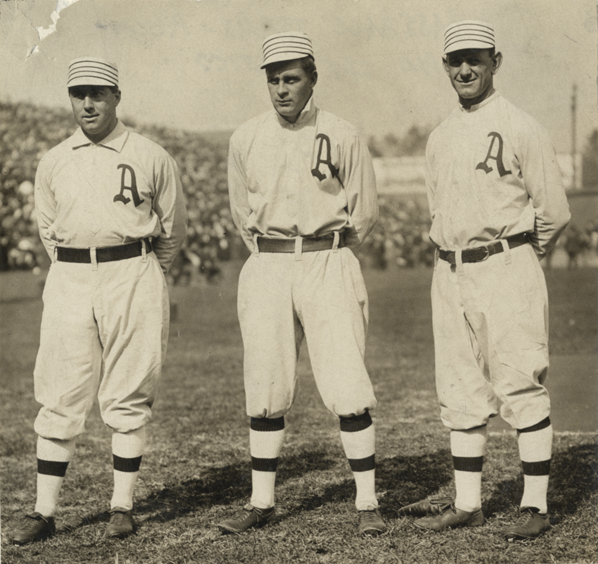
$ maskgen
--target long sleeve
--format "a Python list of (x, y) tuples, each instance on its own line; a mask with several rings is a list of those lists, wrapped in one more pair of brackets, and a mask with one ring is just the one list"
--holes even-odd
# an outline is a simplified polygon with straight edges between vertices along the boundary
[(231, 211), (233, 219), (241, 235), (244, 242), (251, 252), (254, 250), (252, 236), (248, 228), (248, 218), (251, 212), (250, 206), (248, 201), (247, 186), (247, 178), (241, 158), (240, 151), (235, 142), (234, 134), (230, 142), (228, 160), (228, 186)]
[(161, 233), (154, 243), (154, 251), (164, 272), (167, 272), (175, 257), (186, 239), (187, 223), (187, 215), (184, 196), (176, 162), (169, 155), (160, 162), (155, 174), (156, 193), (153, 202), (153, 208), (160, 220), (161, 226)]
[(523, 135), (521, 143), (521, 169), (525, 185), (533, 206), (535, 217), (535, 225), (531, 242), (537, 255), (541, 259), (552, 249), (560, 235), (570, 220), (570, 214), (562, 179), (555, 152), (550, 142), (547, 132), (538, 124), (534, 124), (527, 135)]
[(344, 173), (343, 184), (346, 191), (348, 212), (350, 220), (345, 233), (345, 240), (348, 246), (360, 245), (371, 231), (378, 219), (379, 213), (375, 175), (369, 151), (366, 145), (359, 136), (354, 136), (345, 154), (343, 171)]
[(55, 220), (57, 215), (55, 198), (50, 188), (51, 182), (49, 165), (48, 161), (42, 158), (37, 168), (35, 180), (35, 211), (39, 234), (42, 242), (50, 258), (52, 258), (56, 243), (48, 236), (48, 230)]

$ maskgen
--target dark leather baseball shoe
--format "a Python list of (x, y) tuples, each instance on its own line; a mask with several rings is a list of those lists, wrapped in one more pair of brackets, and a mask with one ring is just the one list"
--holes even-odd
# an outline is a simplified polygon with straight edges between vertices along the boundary
[(504, 532), (505, 538), (510, 541), (525, 539), (534, 539), (536, 538), (551, 527), (548, 514), (541, 514), (537, 508), (533, 507), (522, 507), (520, 510), (521, 519), (518, 523), (507, 528)]
[(135, 523), (131, 511), (118, 507), (110, 510), (110, 519), (105, 533), (107, 538), (123, 538), (133, 533), (135, 529)]
[(379, 511), (376, 507), (372, 509), (358, 511), (359, 519), (358, 530), (360, 535), (364, 536), (369, 535), (377, 535), (386, 532), (387, 527), (381, 516)]
[(420, 501), (403, 507), (398, 510), (398, 515), (403, 516), (422, 517), (432, 515), (438, 515), (443, 512), (446, 508), (451, 506), (454, 502), (453, 497), (440, 497), (438, 498), (425, 499)]
[(217, 527), (224, 533), (241, 533), (251, 528), (260, 528), (272, 521), (275, 515), (275, 507), (264, 509), (253, 507), (250, 503), (243, 508), (247, 515), (238, 519), (230, 519), (218, 524)]
[(417, 528), (439, 531), (460, 527), (471, 527), (482, 526), (485, 520), (481, 509), (471, 512), (464, 511), (456, 508), (454, 505), (450, 505), (440, 514), (436, 516), (419, 519), (413, 523)]
[(56, 531), (54, 517), (45, 517), (37, 512), (23, 516), (14, 528), (11, 536), (13, 544), (21, 545), (30, 543), (45, 539), (53, 535)]

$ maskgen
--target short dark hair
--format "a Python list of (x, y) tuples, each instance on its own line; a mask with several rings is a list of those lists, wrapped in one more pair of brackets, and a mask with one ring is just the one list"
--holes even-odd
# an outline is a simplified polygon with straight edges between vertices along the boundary
[(68, 91), (69, 95), (73, 95), (74, 89), (79, 89), (83, 88), (87, 89), (92, 88), (100, 88), (104, 87), (109, 89), (113, 94), (116, 94), (119, 90), (118, 86), (108, 85), (82, 85), (78, 86), (73, 86), (68, 88)]
[[(300, 61), (302, 70), (309, 76), (318, 71), (317, 70), (314, 58), (308, 55), (308, 56), (298, 59), (296, 59)], [(281, 61), (275, 62), (268, 64), (265, 68), (266, 74), (275, 72), (290, 62), (287, 60), (285, 61)]]

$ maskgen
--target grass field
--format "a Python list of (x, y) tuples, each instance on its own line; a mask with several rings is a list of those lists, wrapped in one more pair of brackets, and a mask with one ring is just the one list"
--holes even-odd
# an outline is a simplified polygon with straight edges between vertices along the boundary
[[(240, 510), (250, 495), (248, 421), (244, 414), (241, 340), (235, 312), (237, 264), (230, 264), (218, 285), (174, 288), (171, 299), (177, 306), (162, 383), (136, 493), (137, 534), (125, 540), (107, 540), (103, 537), (112, 485), (110, 434), (94, 410), (68, 471), (57, 516), (58, 535), (45, 542), (16, 548), (7, 541), (12, 521), (23, 511), (32, 511), (35, 498), (35, 437), (32, 426), (38, 408), (33, 396), (32, 371), (37, 347), (41, 307), (38, 278), (20, 272), (0, 275), (1, 471), (2, 562), (31, 564), (126, 563), (438, 563), (547, 563), (598, 562), (598, 469), (597, 450), (598, 432), (556, 432), (549, 498), (553, 529), (534, 542), (506, 543), (499, 531), (516, 518), (522, 486), (515, 436), (510, 430), (491, 433), (484, 470), (483, 507), (488, 523), (482, 528), (456, 530), (441, 534), (415, 530), (409, 518), (397, 518), (398, 507), (434, 493), (452, 493), (452, 470), (447, 431), (440, 425), (434, 389), (429, 289), (431, 270), (366, 271), (371, 304), (367, 362), (380, 404), (374, 415), (377, 427), (377, 481), (382, 511), (390, 530), (378, 538), (357, 537), (353, 479), (341, 448), (337, 420), (325, 410), (314, 386), (305, 349), (300, 357), (300, 394), (287, 420), (287, 438), (279, 466), (277, 497), (280, 517), (274, 525), (239, 536), (221, 536), (214, 524)], [(594, 358), (598, 339), (598, 270), (592, 269), (547, 271), (551, 304), (551, 341), (554, 354)], [(596, 381), (587, 382), (586, 394), (596, 394)]]

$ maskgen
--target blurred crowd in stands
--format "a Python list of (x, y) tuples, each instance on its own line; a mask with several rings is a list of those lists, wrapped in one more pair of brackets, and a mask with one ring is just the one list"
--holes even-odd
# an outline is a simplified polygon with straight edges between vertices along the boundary
[[(227, 193), (227, 165), (228, 135), (206, 135), (153, 126), (137, 126), (125, 118), (126, 125), (162, 145), (176, 160), (179, 166), (189, 214), (188, 241), (170, 271), (171, 283), (188, 284), (219, 277), (221, 261), (247, 257), (247, 250), (238, 235), (230, 214)], [(51, 148), (69, 136), (76, 128), (69, 110), (40, 107), (25, 103), (0, 102), (0, 271), (15, 269), (39, 270), (48, 266), (49, 260), (38, 237), (34, 206), (34, 178), (39, 159)], [(359, 257), (366, 267), (383, 269), (394, 264), (402, 267), (429, 266), (433, 264), (433, 249), (428, 237), (430, 221), (425, 198), (380, 195), (380, 220), (372, 233), (358, 251)], [(561, 243), (573, 267), (587, 249), (596, 250), (598, 243), (598, 222), (585, 229), (569, 228)]]

